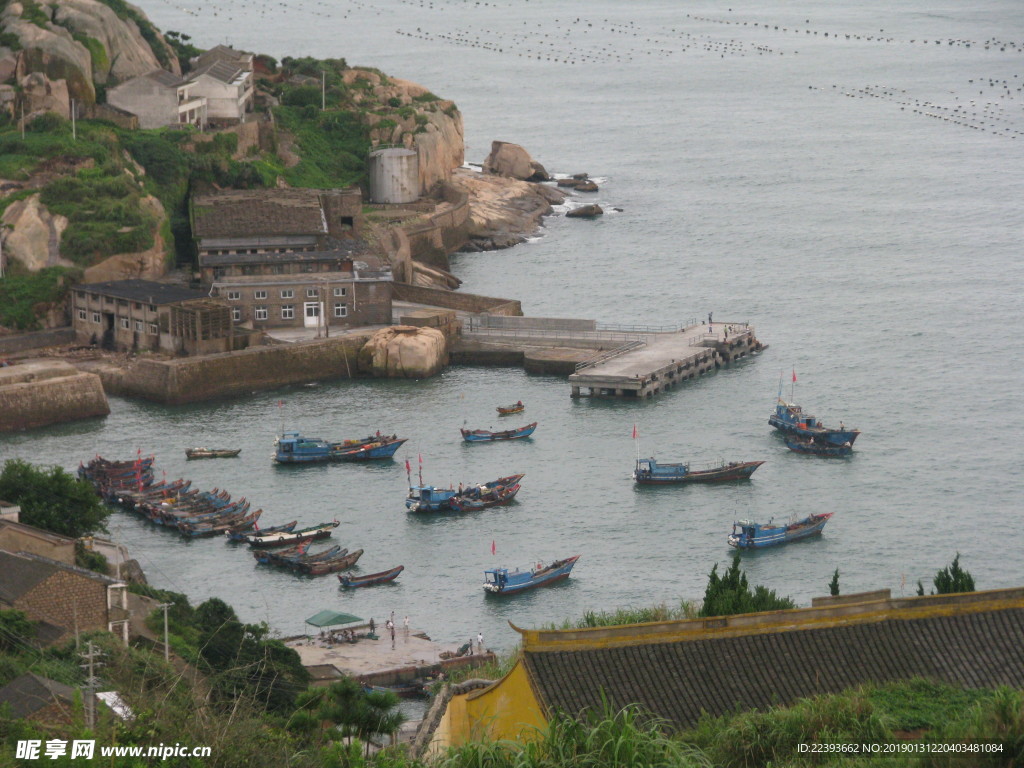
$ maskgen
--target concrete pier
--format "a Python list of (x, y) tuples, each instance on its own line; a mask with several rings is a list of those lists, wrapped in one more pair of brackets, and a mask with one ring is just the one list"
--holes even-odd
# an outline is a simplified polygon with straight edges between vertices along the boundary
[(576, 370), (569, 378), (572, 396), (648, 398), (668, 390), (687, 380), (696, 378), (764, 348), (755, 336), (753, 327), (745, 323), (713, 323), (687, 326), (676, 332), (643, 334), (640, 338), (603, 353), (576, 366)]

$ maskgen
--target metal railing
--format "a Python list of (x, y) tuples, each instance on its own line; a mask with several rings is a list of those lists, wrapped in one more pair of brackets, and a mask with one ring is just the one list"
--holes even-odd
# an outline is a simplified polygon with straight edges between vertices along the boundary
[(533, 339), (564, 340), (568, 341), (579, 340), (622, 341), (643, 340), (641, 333), (635, 332), (629, 333), (613, 331), (589, 331), (566, 329), (503, 328), (485, 328), (477, 326), (463, 329), (463, 337), (482, 336), (522, 339)]
[(614, 349), (602, 353), (586, 361), (576, 364), (575, 371), (577, 373), (587, 368), (595, 366), (623, 354), (646, 345), (646, 342), (639, 340), (634, 340)]

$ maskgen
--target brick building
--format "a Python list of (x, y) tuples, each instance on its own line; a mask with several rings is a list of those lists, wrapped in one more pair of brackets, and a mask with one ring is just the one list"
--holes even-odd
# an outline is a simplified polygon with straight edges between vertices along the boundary
[(235, 190), (195, 196), (192, 201), (192, 224), (196, 241), (201, 282), (211, 294), (228, 302), (234, 322), (254, 328), (295, 327), (320, 328), (387, 324), (391, 323), (391, 268), (369, 253), (367, 245), (360, 237), (362, 223), (360, 191), (356, 190), (283, 189), (279, 190)]
[(76, 632), (98, 630), (111, 632), (127, 643), (129, 635), (129, 614), (127, 606), (127, 583), (88, 570), (30, 553), (0, 551), (0, 608), (22, 610), (30, 619), (60, 628), (62, 632), (56, 640), (62, 640), (74, 636)]
[(231, 312), (224, 302), (210, 297), (205, 293), (163, 283), (138, 279), (76, 285), (72, 293), (72, 322), (78, 343), (98, 343), (107, 348), (132, 351), (145, 350), (192, 354), (209, 354), (244, 347), (247, 342), (235, 340)]
[(45, 557), (69, 565), (75, 565), (75, 539), (56, 534), (10, 519), (0, 519), (0, 549), (9, 552), (27, 552)]
[(70, 686), (42, 677), (31, 672), (25, 672), (0, 689), (0, 706), (9, 705), (12, 718), (29, 720), (48, 725), (72, 725), (74, 718), (74, 705), (77, 691)]

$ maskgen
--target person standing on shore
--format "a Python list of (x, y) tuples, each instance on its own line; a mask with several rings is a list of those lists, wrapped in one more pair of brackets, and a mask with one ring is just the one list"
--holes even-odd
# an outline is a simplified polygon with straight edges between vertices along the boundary
[(483, 637), (482, 632), (478, 632), (477, 639), (478, 651), (479, 655), (483, 653)]

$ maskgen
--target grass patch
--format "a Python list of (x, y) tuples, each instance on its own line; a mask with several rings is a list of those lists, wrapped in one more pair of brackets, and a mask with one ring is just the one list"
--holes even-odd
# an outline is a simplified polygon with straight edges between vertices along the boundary
[(8, 272), (0, 283), (0, 325), (23, 331), (38, 330), (39, 323), (35, 308), (42, 303), (46, 305), (62, 301), (67, 292), (69, 286), (80, 279), (81, 273), (77, 270), (61, 267), (49, 267), (33, 273), (25, 271), (19, 262), (13, 261), (8, 264)]
[(302, 159), (295, 167), (284, 169), (282, 174), (291, 186), (316, 188), (343, 187), (359, 183), (365, 178), (370, 142), (367, 128), (356, 113), (330, 110), (311, 114), (302, 108), (290, 107), (277, 107), (274, 113), (281, 126), (295, 137)]

